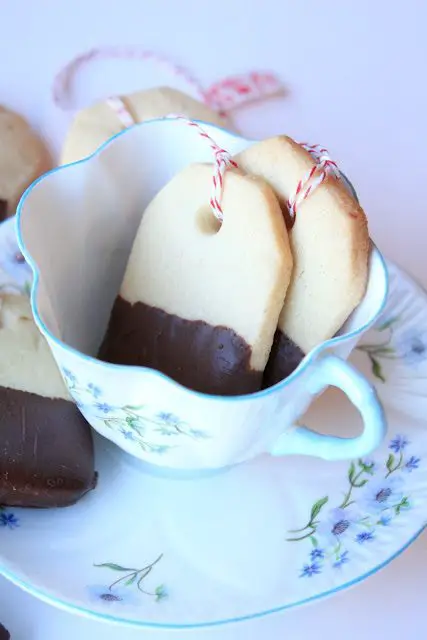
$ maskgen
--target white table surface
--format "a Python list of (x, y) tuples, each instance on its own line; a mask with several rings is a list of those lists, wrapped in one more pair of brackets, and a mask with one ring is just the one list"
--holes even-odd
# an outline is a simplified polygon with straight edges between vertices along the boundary
[[(421, 0), (390, 3), (367, 0), (323, 0), (251, 0), (197, 0), (76, 0), (72, 2), (0, 0), (0, 102), (21, 111), (48, 140), (54, 151), (58, 150), (68, 119), (54, 110), (48, 89), (56, 69), (82, 50), (100, 45), (131, 44), (165, 53), (187, 66), (207, 85), (225, 75), (256, 68), (276, 70), (291, 90), (288, 98), (241, 111), (235, 119), (244, 132), (257, 138), (284, 131), (298, 139), (325, 145), (355, 185), (370, 220), (371, 235), (382, 250), (427, 287), (426, 250), (427, 218), (426, 196), (427, 84), (424, 77), (427, 57), (427, 3)], [(421, 638), (426, 605), (427, 541), (426, 534), (388, 568), (353, 589), (325, 601), (259, 621), (221, 630), (166, 633), (130, 630), (76, 617), (38, 602), (0, 578), (0, 619), (9, 627), (14, 640), (90, 640), (94, 638), (130, 640), (137, 637), (219, 639), (304, 638), (316, 635), (337, 639), (405, 638), (409, 640)], [(103, 68), (82, 73), (76, 84), (76, 95), (82, 104), (99, 93), (133, 90), (153, 83), (152, 70), (137, 63), (105, 64)], [(172, 77), (162, 71), (157, 82), (172, 83)]]

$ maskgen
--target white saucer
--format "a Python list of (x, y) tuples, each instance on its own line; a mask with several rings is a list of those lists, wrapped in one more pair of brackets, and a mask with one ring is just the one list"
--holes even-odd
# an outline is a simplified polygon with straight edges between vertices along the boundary
[[(3, 508), (0, 512), (0, 573), (36, 597), (73, 612), (108, 621), (147, 627), (171, 628), (208, 627), (262, 616), (312, 601), (353, 585), (382, 568), (414, 541), (427, 523), (427, 393), (427, 296), (402, 272), (390, 264), (390, 299), (383, 318), (355, 353), (352, 361), (374, 379), (386, 409), (389, 425), (388, 438), (369, 460), (335, 464), (302, 456), (274, 459), (267, 456), (217, 475), (195, 479), (171, 479), (150, 474), (140, 463), (100, 437), (95, 438), (99, 487), (75, 506), (62, 510), (41, 511)], [(349, 435), (360, 427), (360, 417), (339, 393), (331, 389), (309, 410), (305, 422), (321, 431)], [(18, 268), (21, 286), (31, 274), (24, 265), (16, 265), (12, 259), (9, 265), (0, 264), (12, 276)], [(0, 256), (4, 243), (14, 242), (14, 229), (8, 222), (0, 227)]]

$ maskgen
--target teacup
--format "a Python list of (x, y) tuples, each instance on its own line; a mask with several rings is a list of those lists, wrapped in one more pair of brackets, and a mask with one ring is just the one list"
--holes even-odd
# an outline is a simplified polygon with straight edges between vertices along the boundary
[[(87, 159), (53, 170), (34, 183), (23, 196), (18, 209), (17, 226), (19, 245), (34, 274), (31, 300), (35, 321), (48, 342), (70, 392), (80, 410), (95, 430), (137, 458), (161, 467), (185, 470), (217, 469), (246, 461), (268, 451), (274, 455), (301, 454), (336, 460), (367, 455), (382, 441), (386, 428), (384, 414), (374, 388), (346, 360), (360, 338), (373, 324), (383, 309), (387, 294), (387, 270), (379, 251), (372, 246), (367, 290), (363, 300), (336, 336), (313, 349), (290, 376), (273, 387), (250, 395), (229, 397), (211, 396), (189, 390), (157, 371), (146, 368), (108, 364), (96, 358), (123, 275), (144, 207), (172, 176), (192, 161), (211, 162), (210, 146), (189, 127), (176, 120), (162, 119), (143, 123), (118, 134)], [(345, 438), (322, 435), (296, 424), (313, 399), (330, 385), (341, 388), (362, 415), (365, 429), (357, 437)], [(234, 155), (254, 143), (207, 123), (200, 123), (217, 143)]]

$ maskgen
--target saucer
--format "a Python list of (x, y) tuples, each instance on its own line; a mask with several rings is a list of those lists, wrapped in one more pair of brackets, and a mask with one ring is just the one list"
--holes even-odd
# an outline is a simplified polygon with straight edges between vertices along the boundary
[[(218, 626), (279, 612), (338, 592), (360, 582), (386, 565), (415, 540), (427, 523), (427, 429), (424, 422), (427, 411), (427, 296), (413, 281), (389, 262), (390, 292), (387, 307), (376, 327), (363, 337), (351, 361), (374, 382), (385, 407), (389, 428), (386, 440), (370, 458), (334, 463), (301, 456), (274, 458), (268, 456), (197, 479), (161, 477), (102, 437), (95, 435), (96, 467), (99, 473), (99, 486), (73, 507), (46, 511), (0, 508), (0, 573), (29, 593), (53, 605), (101, 620), (142, 627), (178, 629)], [(359, 414), (338, 391), (330, 389), (314, 402), (303, 421), (317, 431), (352, 436), (362, 427)], [(12, 247), (0, 267), (24, 287), (32, 275), (26, 264), (16, 263), (13, 220), (0, 225), (0, 255), (4, 246)]]

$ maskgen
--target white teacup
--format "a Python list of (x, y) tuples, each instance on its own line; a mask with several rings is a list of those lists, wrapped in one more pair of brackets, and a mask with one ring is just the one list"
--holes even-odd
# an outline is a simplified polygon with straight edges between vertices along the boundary
[[(114, 137), (89, 158), (51, 171), (32, 185), (23, 196), (18, 209), (17, 224), (19, 246), (34, 272), (32, 303), (35, 320), (50, 346), (72, 396), (83, 414), (95, 430), (137, 458), (162, 467), (190, 470), (212, 469), (236, 464), (266, 452), (274, 454), (305, 454), (335, 460), (367, 455), (381, 442), (386, 430), (384, 414), (374, 389), (363, 376), (345, 361), (361, 336), (376, 320), (383, 308), (387, 294), (387, 271), (380, 253), (373, 247), (366, 295), (338, 335), (310, 352), (293, 374), (273, 387), (247, 396), (227, 397), (211, 396), (188, 390), (156, 370), (103, 363), (95, 357), (105, 332), (113, 304), (121, 283), (142, 212), (151, 199), (172, 176), (191, 161), (212, 161), (209, 145), (189, 127), (178, 121), (163, 119), (137, 125)], [(295, 424), (315, 397), (329, 385), (341, 388), (362, 414), (365, 430), (355, 438), (342, 438), (322, 435)], [(204, 128), (219, 145), (234, 155), (254, 143), (203, 122)]]

